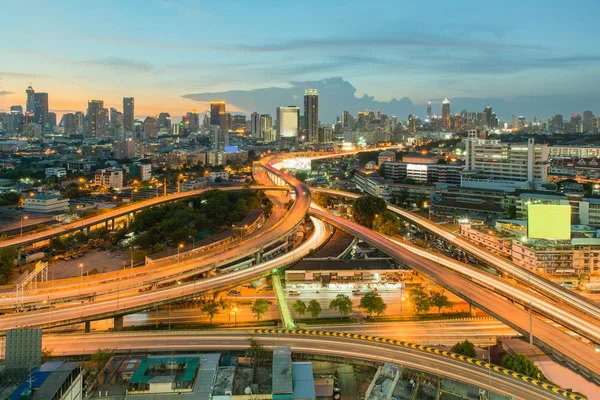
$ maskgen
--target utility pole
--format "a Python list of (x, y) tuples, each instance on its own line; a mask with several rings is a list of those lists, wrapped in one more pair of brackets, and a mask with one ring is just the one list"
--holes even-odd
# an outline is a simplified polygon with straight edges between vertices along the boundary
[(530, 329), (529, 341), (530, 347), (533, 347), (533, 328), (532, 309), (532, 303), (530, 299), (529, 304), (529, 311)]

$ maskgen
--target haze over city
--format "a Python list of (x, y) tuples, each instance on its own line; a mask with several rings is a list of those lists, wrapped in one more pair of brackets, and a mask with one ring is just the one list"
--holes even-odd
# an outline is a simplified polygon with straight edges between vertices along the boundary
[(381, 1), (371, 5), (356, 1), (330, 2), (309, 1), (293, 4), (273, 1), (212, 3), (199, 1), (108, 1), (95, 4), (92, 12), (74, 0), (52, 4), (33, 0), (25, 13), (18, 2), (3, 3), (4, 18), (0, 31), (8, 40), (0, 52), (0, 110), (21, 103), (30, 81), (36, 90), (51, 93), (50, 106), (57, 113), (84, 110), (88, 99), (102, 98), (110, 108), (119, 104), (122, 96), (136, 97), (136, 118), (168, 111), (174, 117), (195, 108), (202, 113), (216, 96), (229, 102), (229, 111), (268, 112), (280, 104), (293, 104), (313, 82), (320, 82), (322, 121), (331, 123), (341, 110), (380, 109), (389, 115), (405, 116), (412, 112), (422, 117), (425, 102), (432, 101), (437, 107), (445, 97), (452, 101), (454, 110), (480, 109), (492, 103), (501, 119), (508, 120), (512, 114), (546, 118), (558, 113), (569, 114), (600, 105), (600, 85), (597, 17), (600, 5), (593, 1), (560, 2), (505, 1), (500, 8), (478, 0), (456, 3)]

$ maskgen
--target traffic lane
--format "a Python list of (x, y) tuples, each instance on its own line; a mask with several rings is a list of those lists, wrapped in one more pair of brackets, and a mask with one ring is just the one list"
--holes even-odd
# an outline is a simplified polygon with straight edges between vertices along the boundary
[(328, 238), (329, 230), (323, 222), (313, 219), (314, 230), (313, 235), (293, 252), (289, 252), (275, 259), (267, 261), (259, 265), (213, 277), (200, 282), (193, 282), (161, 290), (139, 293), (134, 296), (87, 303), (67, 308), (12, 314), (0, 318), (0, 330), (13, 329), (19, 327), (45, 325), (49, 323), (57, 323), (76, 320), (109, 313), (116, 314), (125, 314), (125, 309), (139, 307), (150, 307), (155, 303), (174, 301), (177, 298), (208, 290), (213, 290), (225, 286), (233, 285), (237, 282), (251, 278), (298, 259), (309, 253), (311, 249), (316, 248)]
[(225, 348), (232, 350), (248, 350), (247, 337), (255, 337), (268, 349), (279, 346), (290, 346), (293, 352), (336, 356), (380, 362), (390, 362), (433, 374), (440, 375), (479, 387), (487, 388), (490, 374), (494, 390), (523, 400), (562, 398), (521, 381), (456, 360), (424, 353), (416, 350), (380, 343), (333, 337), (322, 338), (307, 336), (273, 335), (255, 335), (249, 332), (243, 334), (233, 333), (222, 333), (218, 335), (187, 334), (167, 333), (163, 332), (159, 335), (121, 334), (107, 336), (91, 335), (44, 336), (42, 346), (54, 349), (54, 354), (63, 356), (93, 353), (100, 348), (139, 352), (198, 351), (221, 351)]
[[(468, 280), (444, 269), (431, 261), (419, 258), (386, 238), (369, 229), (354, 223), (315, 209), (311, 209), (311, 213), (326, 221), (359, 237), (388, 254), (425, 274), (443, 287), (466, 299), (472, 299), (498, 319), (520, 332), (525, 333), (529, 332), (529, 313), (516, 306), (501, 296), (491, 293)], [(600, 355), (584, 344), (565, 333), (534, 316), (532, 319), (534, 336), (559, 353), (564, 355), (589, 371), (593, 371), (596, 375), (600, 375)]]

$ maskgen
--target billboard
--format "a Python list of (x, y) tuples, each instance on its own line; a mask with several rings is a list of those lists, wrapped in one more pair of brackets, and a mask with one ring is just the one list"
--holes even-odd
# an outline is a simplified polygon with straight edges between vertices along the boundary
[(284, 159), (284, 168), (290, 170), (310, 170), (311, 168), (311, 159), (309, 158), (288, 158)]
[(530, 204), (528, 204), (528, 215), (527, 234), (528, 238), (537, 239), (562, 240), (570, 240), (571, 236), (571, 205)]

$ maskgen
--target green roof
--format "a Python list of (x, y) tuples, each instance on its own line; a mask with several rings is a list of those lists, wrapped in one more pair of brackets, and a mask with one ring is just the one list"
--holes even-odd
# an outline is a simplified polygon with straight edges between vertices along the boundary
[(168, 364), (173, 362), (178, 364), (181, 363), (186, 363), (186, 367), (183, 375), (181, 379), (182, 382), (190, 382), (193, 380), (199, 361), (199, 357), (154, 357), (143, 359), (134, 373), (129, 383), (147, 383), (152, 377), (152, 375), (146, 375), (148, 368), (152, 365)]

